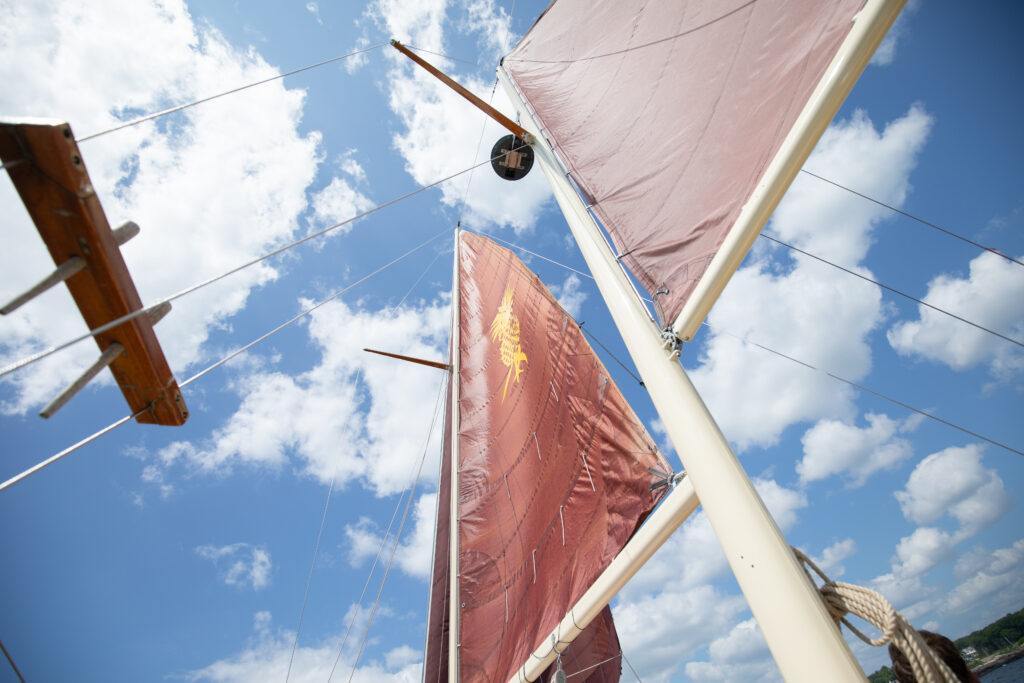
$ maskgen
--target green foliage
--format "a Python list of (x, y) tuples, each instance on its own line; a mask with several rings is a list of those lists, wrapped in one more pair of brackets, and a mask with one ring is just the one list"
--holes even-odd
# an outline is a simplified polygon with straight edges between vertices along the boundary
[(891, 668), (887, 666), (884, 666), (872, 674), (868, 678), (869, 683), (889, 683), (895, 679)]
[(962, 650), (971, 645), (977, 650), (979, 655), (984, 656), (1000, 650), (1006, 649), (1024, 638), (1024, 608), (1015, 612), (1007, 615), (983, 628), (955, 641), (956, 646)]

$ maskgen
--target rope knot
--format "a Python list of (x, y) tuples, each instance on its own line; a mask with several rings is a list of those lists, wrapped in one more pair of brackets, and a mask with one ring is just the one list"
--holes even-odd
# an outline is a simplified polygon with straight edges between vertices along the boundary
[[(800, 550), (792, 548), (796, 558), (800, 561), (809, 580), (814, 581), (809, 569), (813, 570), (824, 582), (818, 589), (827, 610), (837, 625), (842, 624), (863, 641), (873, 646), (881, 646), (892, 641), (907, 657), (918, 681), (933, 683), (958, 683), (958, 678), (924, 641), (920, 634), (899, 614), (888, 600), (878, 592), (860, 586), (831, 580)], [(846, 619), (846, 614), (853, 614), (875, 626), (882, 634), (873, 639), (866, 636)]]

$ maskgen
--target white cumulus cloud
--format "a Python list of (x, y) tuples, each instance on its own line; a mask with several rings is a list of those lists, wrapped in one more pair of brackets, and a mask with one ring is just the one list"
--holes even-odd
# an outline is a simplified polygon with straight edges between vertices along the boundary
[(236, 543), (224, 546), (205, 545), (195, 548), (196, 553), (213, 563), (221, 574), (221, 578), (227, 585), (246, 586), (259, 590), (267, 587), (270, 583), (272, 564), (269, 551), (263, 546), (254, 546), (244, 543)]
[[(437, 493), (423, 494), (416, 502), (411, 520), (407, 521), (403, 536), (407, 540), (400, 542), (396, 552), (396, 563), (407, 574), (417, 578), (426, 579), (430, 574), (434, 540), (437, 499)], [(393, 536), (388, 538), (386, 543), (378, 526), (369, 519), (363, 518), (355, 525), (346, 525), (345, 533), (350, 546), (349, 561), (354, 566), (358, 566), (377, 557), (378, 551), (382, 553), (383, 561), (386, 562), (394, 542)]]
[(575, 319), (579, 320), (582, 310), (582, 306), (587, 298), (587, 292), (581, 290), (581, 279), (575, 274), (571, 272), (561, 284), (550, 285), (549, 289), (556, 298), (561, 306)]
[(1011, 500), (997, 472), (982, 465), (982, 446), (973, 444), (963, 447), (951, 447), (930, 455), (921, 461), (911, 474), (904, 489), (895, 493), (901, 509), (907, 519), (918, 524), (932, 524), (948, 513), (960, 523), (957, 540), (962, 540), (994, 522), (1005, 514), (1010, 506)]
[[(283, 680), (287, 677), (296, 681), (325, 681), (333, 670), (336, 674), (352, 672), (359, 683), (383, 683), (387, 682), (414, 683), (420, 680), (422, 661), (414, 656), (411, 646), (400, 644), (384, 654), (383, 661), (362, 659), (353, 673), (353, 654), (347, 649), (339, 659), (337, 649), (343, 634), (333, 635), (313, 644), (300, 642), (293, 652), (294, 632), (272, 628), (271, 613), (263, 611), (254, 616), (254, 634), (245, 647), (236, 653), (224, 657), (202, 668), (187, 672), (186, 679), (190, 681), (208, 681), (218, 683), (248, 683), (252, 681)], [(377, 617), (382, 616), (383, 610), (378, 610)]]
[[(447, 87), (401, 55), (387, 53), (393, 64), (388, 80), (389, 105), (403, 126), (393, 137), (394, 146), (404, 158), (406, 171), (420, 184), (431, 183), (488, 160), (495, 141), (509, 133)], [(538, 168), (520, 181), (510, 182), (498, 177), (487, 163), (441, 186), (442, 202), (449, 206), (462, 208), (462, 226), (480, 231), (488, 227), (510, 227), (519, 233), (532, 228), (551, 195), (549, 187)], [(446, 3), (403, 0), (378, 0), (369, 10), (370, 17), (392, 36), (403, 42), (435, 52), (444, 52), (444, 24)], [(487, 0), (478, 0), (468, 5), (466, 18), (461, 27), (493, 47), (507, 42), (506, 29), (495, 34), (495, 28), (506, 22), (504, 11)], [(494, 88), (494, 83), (455, 71), (451, 61), (433, 54), (424, 54), (426, 58), (479, 97), (507, 115), (513, 115), (511, 105), (501, 87)]]
[(833, 475), (845, 475), (851, 487), (858, 487), (864, 484), (870, 475), (879, 470), (892, 469), (912, 455), (912, 448), (909, 441), (897, 435), (905, 424), (883, 415), (868, 413), (865, 417), (869, 425), (862, 428), (841, 421), (828, 419), (821, 420), (805, 433), (802, 439), (804, 455), (796, 468), (801, 481), (805, 483), (823, 479)]
[[(758, 248), (747, 266), (738, 270), (709, 316), (711, 334), (690, 375), (725, 434), (739, 449), (776, 444), (784, 429), (797, 422), (827, 419), (850, 421), (854, 418), (853, 390), (823, 375), (745, 344), (738, 338), (746, 338), (853, 381), (866, 375), (872, 367), (868, 334), (883, 321), (882, 298), (878, 288), (797, 254), (790, 265), (779, 248)], [(899, 207), (909, 191), (908, 179), (932, 124), (930, 116), (916, 106), (878, 131), (862, 111), (829, 127), (806, 166), (829, 178)], [(807, 175), (799, 176), (772, 217), (768, 231), (788, 243), (870, 276), (860, 263), (866, 255), (874, 229), (889, 211)]]
[[(320, 164), (320, 133), (299, 133), (305, 94), (275, 82), (79, 144), (82, 155), (111, 225), (134, 219), (143, 231), (121, 249), (144, 303), (164, 297), (249, 260), (294, 236), (307, 203), (306, 191)], [(50, 0), (7, 7), (0, 40), (0, 109), (12, 115), (57, 117), (68, 121), (79, 138), (136, 117), (269, 77), (277, 71), (254, 50), (236, 48), (211, 26), (195, 24), (182, 2), (116, 0), (87, 6), (68, 0)], [(264, 262), (176, 302), (173, 311), (156, 329), (173, 371), (178, 373), (204, 358), (208, 333), (244, 307), (252, 290), (277, 278), (279, 265)], [(68, 293), (61, 287), (0, 321), (0, 361), (8, 362), (86, 331)], [(7, 298), (54, 267), (7, 180), (0, 184), (0, 198), (13, 238), (0, 254), (0, 299)], [(36, 364), (4, 380), (11, 390), (1, 409), (20, 414), (46, 401), (96, 356), (95, 345), (84, 341), (52, 361)]]
[[(423, 470), (428, 480), (436, 476), (437, 449), (426, 446), (427, 431), (443, 379), (442, 372), (363, 352), (364, 346), (422, 358), (445, 359), (449, 322), (448, 304), (443, 302), (391, 312), (354, 309), (337, 300), (312, 312), (308, 326), (311, 341), (321, 354), (318, 365), (293, 377), (277, 372), (259, 370), (234, 381), (242, 402), (236, 411), (205, 440), (172, 443), (159, 451), (157, 461), (165, 473), (178, 465), (205, 474), (223, 474), (238, 466), (280, 469), (291, 461), (297, 470), (328, 484), (335, 476), (338, 488), (357, 478), (382, 496), (403, 490), (414, 478), (420, 457), (426, 448), (430, 458)], [(304, 309), (311, 302), (299, 301)]]
[(754, 619), (747, 619), (736, 624), (727, 635), (713, 641), (708, 649), (709, 661), (690, 661), (685, 668), (687, 676), (696, 681), (776, 681), (781, 680), (779, 672), (769, 653), (766, 642)]
[[(960, 277), (950, 274), (939, 275), (930, 282), (923, 301), (1014, 339), (1024, 340), (1024, 269), (996, 254), (984, 253), (970, 261), (968, 276)], [(994, 377), (1004, 379), (1024, 371), (1024, 351), (1007, 341), (927, 307), (918, 305), (918, 320), (897, 322), (889, 331), (887, 337), (892, 347), (902, 354), (922, 357), (945, 364), (956, 370), (964, 370), (986, 363)]]

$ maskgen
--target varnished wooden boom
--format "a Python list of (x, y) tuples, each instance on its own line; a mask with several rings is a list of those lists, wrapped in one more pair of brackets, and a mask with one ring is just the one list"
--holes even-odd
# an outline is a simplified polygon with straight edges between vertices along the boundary
[[(86, 267), (68, 279), (66, 284), (90, 330), (142, 308), (142, 303), (90, 179), (69, 125), (61, 122), (21, 122), (1, 121), (0, 126), (0, 157), (51, 255), (58, 266), (74, 255), (85, 260)], [(94, 337), (101, 351), (118, 341), (126, 351), (109, 366), (132, 411), (144, 411), (136, 418), (138, 422), (167, 425), (183, 425), (189, 414), (147, 315), (142, 315)]]

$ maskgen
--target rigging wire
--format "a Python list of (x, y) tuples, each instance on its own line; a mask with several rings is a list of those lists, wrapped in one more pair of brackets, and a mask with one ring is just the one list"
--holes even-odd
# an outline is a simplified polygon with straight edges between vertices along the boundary
[(896, 294), (904, 297), (938, 312), (958, 320), (969, 325), (1024, 348), (1024, 343), (964, 318), (951, 312), (933, 305), (906, 293), (872, 279), (845, 267), (832, 262), (794, 246), (763, 232), (759, 236), (823, 263)]
[[(348, 627), (338, 649), (338, 655), (334, 661), (334, 665), (331, 669), (331, 673), (327, 677), (328, 683), (334, 675), (335, 670), (338, 666), (338, 660), (341, 659), (341, 654), (344, 649), (356, 617), (362, 604), (362, 598), (365, 597), (378, 562), (384, 550), (384, 546), (391, 534), (391, 528), (394, 524), (395, 517), (398, 517), (398, 510), (401, 506), (401, 501), (404, 496), (404, 492), (395, 506), (394, 511), (391, 515), (391, 521), (388, 522), (387, 529), (384, 533), (384, 539), (381, 540), (381, 546), (367, 576), (367, 583), (362, 586), (362, 591), (359, 595), (359, 600), (356, 604), (355, 609), (352, 613), (352, 618), (348, 623)], [(441, 252), (438, 252), (423, 271), (406, 293), (395, 305), (391, 307), (391, 313), (397, 311), (406, 301), (420, 283), (425, 277), (427, 273), (441, 255)], [(292, 653), (294, 657), (295, 648), (299, 641), (299, 632), (302, 626), (302, 619), (300, 615), (299, 620), (299, 628), (295, 633), (295, 642), (292, 646)], [(308, 595), (309, 589), (309, 583), (312, 579), (312, 567), (309, 568), (309, 578), (306, 583), (306, 592)], [(314, 551), (313, 556), (313, 567), (316, 563), (316, 554)], [(334, 489), (334, 480), (332, 477), (331, 484), (331, 488)], [(303, 601), (302, 609), (305, 610), (305, 597)], [(328, 500), (331, 500), (331, 493), (328, 491)], [(321, 533), (325, 529), (321, 525)], [(289, 671), (291, 671), (291, 663), (289, 663)], [(317, 547), (320, 541), (317, 538)], [(337, 464), (335, 470), (337, 473)], [(286, 675), (286, 683), (288, 679)]]
[[(1024, 451), (1019, 450), (998, 441), (989, 438), (902, 402), (847, 379), (818, 368), (810, 364), (737, 335), (715, 328), (705, 321), (701, 324), (718, 332), (735, 338), (758, 347), (766, 351), (782, 357), (816, 371), (825, 374), (834, 379), (854, 387), (862, 391), (873, 395), (934, 420), (1016, 454), (1024, 456)], [(541, 257), (555, 265), (578, 272), (566, 265), (545, 257)], [(521, 248), (514, 245), (506, 242), (510, 247)], [(622, 366), (622, 361), (616, 360)]]
[[(326, 498), (319, 528), (316, 539), (312, 561), (306, 584), (303, 601), (301, 606), (298, 624), (289, 659), (285, 682), (289, 680), (295, 653), (304, 616), (304, 612), (307, 604), (312, 577), (315, 567), (321, 540), (326, 521), (330, 499), (334, 489), (338, 467), (338, 459), (336, 459), (329, 490)], [(339, 448), (339, 456), (341, 451)]]
[(403, 44), (404, 46), (415, 51), (439, 56), (456, 62), (460, 62), (478, 67), (482, 66), (477, 62), (471, 61), (451, 56), (447, 54), (430, 50), (404, 43)]
[(637, 680), (638, 681), (642, 682), (638, 674), (634, 668), (629, 661), (624, 652), (620, 648), (620, 652), (622, 656), (623, 660), (627, 665)]
[(909, 405), (896, 399), (849, 380), (783, 353), (743, 337), (712, 326), (706, 322), (701, 323), (710, 329), (734, 338), (818, 372), (865, 392), (933, 420), (1016, 454), (1024, 456), (1024, 451), (1013, 448), (1005, 444), (977, 433), (925, 411)]
[(535, 252), (529, 250), (521, 246), (499, 238), (493, 235), (487, 235), (492, 239), (505, 245), (531, 255), (570, 271), (579, 275), (594, 280), (593, 275), (583, 272), (563, 263), (554, 260)]
[[(364, 597), (387, 542), (405, 494), (404, 491), (397, 501), (390, 521), (383, 537), (376, 556), (368, 574), (355, 609), (350, 620), (344, 636), (339, 646), (337, 655), (328, 678), (329, 683), (334, 674), (356, 618), (361, 608)], [(399, 310), (411, 294), (436, 262), (443, 252), (438, 252), (433, 259), (397, 304), (392, 308), (392, 312)], [(435, 422), (437, 408), (435, 406)], [(432, 424), (431, 433), (433, 428)]]
[(424, 445), (416, 475), (412, 483), (404, 512), (393, 542), (390, 555), (379, 586), (375, 601), (370, 613), (359, 648), (354, 659), (351, 672), (348, 681), (351, 683), (357, 669), (358, 662), (368, 637), (369, 631), (389, 573), (392, 566), (397, 549), (420, 478), (436, 423), (444, 388), (447, 383), (443, 382), (439, 386), (438, 396), (435, 406), (434, 415)]
[(801, 172), (837, 187), (890, 210), (978, 248), (984, 251), (990, 252), (1018, 265), (1024, 266), (1024, 262), (1015, 259), (992, 247), (988, 247), (928, 221), (888, 204), (814, 173), (802, 168)]
[[(315, 305), (309, 307), (294, 317), (253, 341), (236, 350), (205, 368), (179, 384), (180, 389), (185, 387), (214, 369), (224, 364), (242, 353), (322, 306), (394, 265), (419, 250), (448, 232), (446, 229), (365, 276), (341, 289)], [(148, 409), (142, 409), (113, 423), (30, 468), (0, 484), (0, 492), (39, 471), (144, 413)]]
[(405, 491), (403, 491), (397, 502), (390, 521), (383, 537), (376, 556), (371, 566), (355, 609), (352, 614), (345, 634), (338, 649), (338, 653), (328, 677), (328, 683), (333, 676), (350, 634), (353, 625), (357, 617), (367, 590), (369, 586), (378, 563), (382, 555), (387, 542), (391, 535), (391, 530), (398, 515), (398, 512), (404, 499)]
[(620, 653), (617, 654), (598, 662), (566, 676), (566, 679), (582, 675), (589, 671), (601, 666), (606, 663), (614, 660), (623, 657), (621, 650)]
[[(390, 521), (381, 542), (378, 552), (370, 569), (364, 586), (341, 643), (339, 646), (337, 655), (328, 678), (329, 683), (333, 676), (352, 628), (357, 617), (367, 590), (391, 532), (405, 493), (404, 491), (397, 501)], [(392, 313), (400, 309), (419, 283), (436, 262), (443, 252), (438, 252), (435, 257), (398, 303), (392, 309)], [(437, 408), (435, 406), (435, 422)]]
[[(399, 510), (407, 492), (409, 492), (409, 487), (407, 487), (397, 501), (393, 514), (383, 537), (376, 556), (370, 569), (359, 599), (350, 619), (344, 638), (339, 646), (337, 655), (328, 678), (329, 683), (335, 671), (352, 628), (359, 613), (362, 608), (362, 602), (372, 579), (377, 565), (384, 551)], [(434, 420), (436, 423), (436, 413), (440, 406), (440, 397), (435, 405), (435, 415)], [(445, 387), (446, 383), (442, 382), (441, 389)], [(432, 422), (430, 433), (432, 434), (433, 426)], [(428, 443), (430, 435), (428, 433)]]
[(0, 650), (2, 650), (7, 660), (21, 683), (25, 683), (25, 680), (22, 675), (5, 646), (3, 644), (0, 640)]
[(491, 159), (487, 159), (469, 167), (371, 208), (356, 215), (273, 250), (265, 254), (208, 279), (192, 285), (178, 292), (91, 330), (84, 334), (25, 357), (0, 369), (0, 377), (32, 364), (55, 353), (93, 336), (103, 333), (137, 317), (145, 315), (163, 304), (177, 299), (201, 289), (238, 272), (362, 218), (437, 186), (471, 171), (480, 166), (491, 163)]
[(624, 369), (640, 386), (645, 387), (644, 381), (634, 373), (617, 357), (595, 336), (588, 330), (584, 328), (584, 322), (577, 322), (579, 329), (596, 343)]
[(189, 103), (177, 106), (151, 114), (123, 123), (111, 128), (84, 136), (76, 139), (77, 144), (121, 129), (133, 126), (173, 113), (228, 95), (277, 80), (324, 65), (384, 47), (388, 43), (382, 43), (329, 59), (255, 82), (212, 95)]

